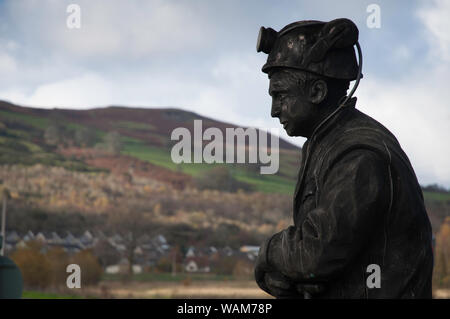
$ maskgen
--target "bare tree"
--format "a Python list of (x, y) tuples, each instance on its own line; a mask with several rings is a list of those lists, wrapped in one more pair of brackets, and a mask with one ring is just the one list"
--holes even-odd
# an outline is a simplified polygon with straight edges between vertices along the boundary
[(96, 140), (96, 134), (94, 130), (86, 127), (82, 127), (82, 128), (76, 130), (75, 135), (75, 140), (76, 144), (80, 146), (87, 147), (94, 145), (94, 144)]
[(44, 136), (45, 142), (50, 145), (57, 145), (62, 142), (62, 132), (60, 127), (56, 125), (50, 125), (45, 129)]
[(106, 134), (104, 140), (107, 150), (115, 155), (119, 154), (123, 147), (120, 134), (117, 132), (113, 131)]
[(132, 268), (135, 263), (136, 259), (135, 251), (138, 245), (139, 238), (145, 234), (151, 233), (155, 234), (155, 227), (147, 220), (145, 220), (143, 208), (139, 205), (127, 202), (127, 207), (122, 209), (119, 208), (110, 215), (110, 223), (111, 228), (121, 235), (126, 249), (125, 254), (129, 264), (128, 275), (130, 276), (134, 273)]

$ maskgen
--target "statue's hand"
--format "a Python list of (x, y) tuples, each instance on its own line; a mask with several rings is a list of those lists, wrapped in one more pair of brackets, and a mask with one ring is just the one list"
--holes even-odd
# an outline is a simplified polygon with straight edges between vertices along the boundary
[(272, 295), (278, 298), (296, 298), (303, 296), (297, 291), (296, 287), (292, 281), (288, 278), (280, 273), (276, 272), (266, 272), (265, 275), (264, 280), (268, 291), (267, 292)]
[(270, 293), (267, 286), (265, 281), (265, 277), (266, 273), (268, 273), (272, 271), (267, 263), (266, 259), (264, 254), (261, 254), (262, 250), (260, 248), (260, 253), (257, 258), (254, 271), (255, 279), (256, 282), (260, 288), (268, 293)]
[(274, 296), (278, 298), (289, 297), (294, 298), (300, 296), (300, 295), (297, 291), (295, 286), (291, 280), (282, 274), (271, 267), (268, 262), (267, 249), (270, 242), (270, 238), (261, 245), (258, 256), (256, 262), (254, 274), (255, 274), (255, 279), (259, 287), (263, 290), (269, 294)]

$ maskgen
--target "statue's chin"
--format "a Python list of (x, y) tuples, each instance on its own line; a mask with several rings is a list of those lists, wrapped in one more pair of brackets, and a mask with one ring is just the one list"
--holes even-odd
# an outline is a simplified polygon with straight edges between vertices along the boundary
[(298, 137), (305, 136), (301, 134), (301, 133), (293, 131), (288, 128), (285, 129), (285, 130), (288, 136), (294, 137)]
[(288, 131), (286, 131), (287, 135), (292, 137), (296, 136), (292, 134)]

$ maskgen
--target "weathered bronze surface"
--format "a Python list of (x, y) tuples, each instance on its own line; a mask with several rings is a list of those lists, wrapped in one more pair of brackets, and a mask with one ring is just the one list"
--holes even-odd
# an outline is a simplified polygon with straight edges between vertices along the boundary
[[(392, 133), (377, 121), (356, 109), (356, 98), (346, 97), (350, 81), (358, 78), (358, 67), (354, 47), (358, 40), (358, 28), (349, 19), (337, 19), (327, 23), (318, 21), (301, 21), (290, 24), (278, 32), (269, 28), (261, 28), (256, 49), (268, 54), (268, 59), (262, 70), (269, 75), (272, 100), (271, 116), (279, 118), (289, 136), (303, 136), (308, 138), (302, 149), (302, 160), (294, 196), (293, 225), (271, 237), (262, 244), (255, 269), (255, 278), (261, 289), (278, 298), (431, 298), (431, 282), (433, 263), (431, 226), (424, 205), (423, 195), (415, 174), (407, 156)], [(379, 284), (369, 284), (373, 278), (370, 265), (379, 265)]]

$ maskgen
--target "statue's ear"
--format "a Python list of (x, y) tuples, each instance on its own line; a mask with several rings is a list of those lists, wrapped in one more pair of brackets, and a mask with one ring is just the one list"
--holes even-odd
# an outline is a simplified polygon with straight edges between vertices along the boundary
[(342, 18), (333, 20), (325, 24), (319, 34), (317, 42), (313, 45), (306, 56), (307, 62), (318, 62), (322, 60), (330, 49), (335, 48), (343, 48), (355, 45), (358, 40), (359, 31), (355, 24), (351, 20)]
[(327, 84), (324, 80), (320, 79), (321, 80), (316, 80), (310, 87), (309, 97), (311, 102), (315, 104), (319, 104), (324, 101), (326, 97), (328, 94), (328, 88)]

